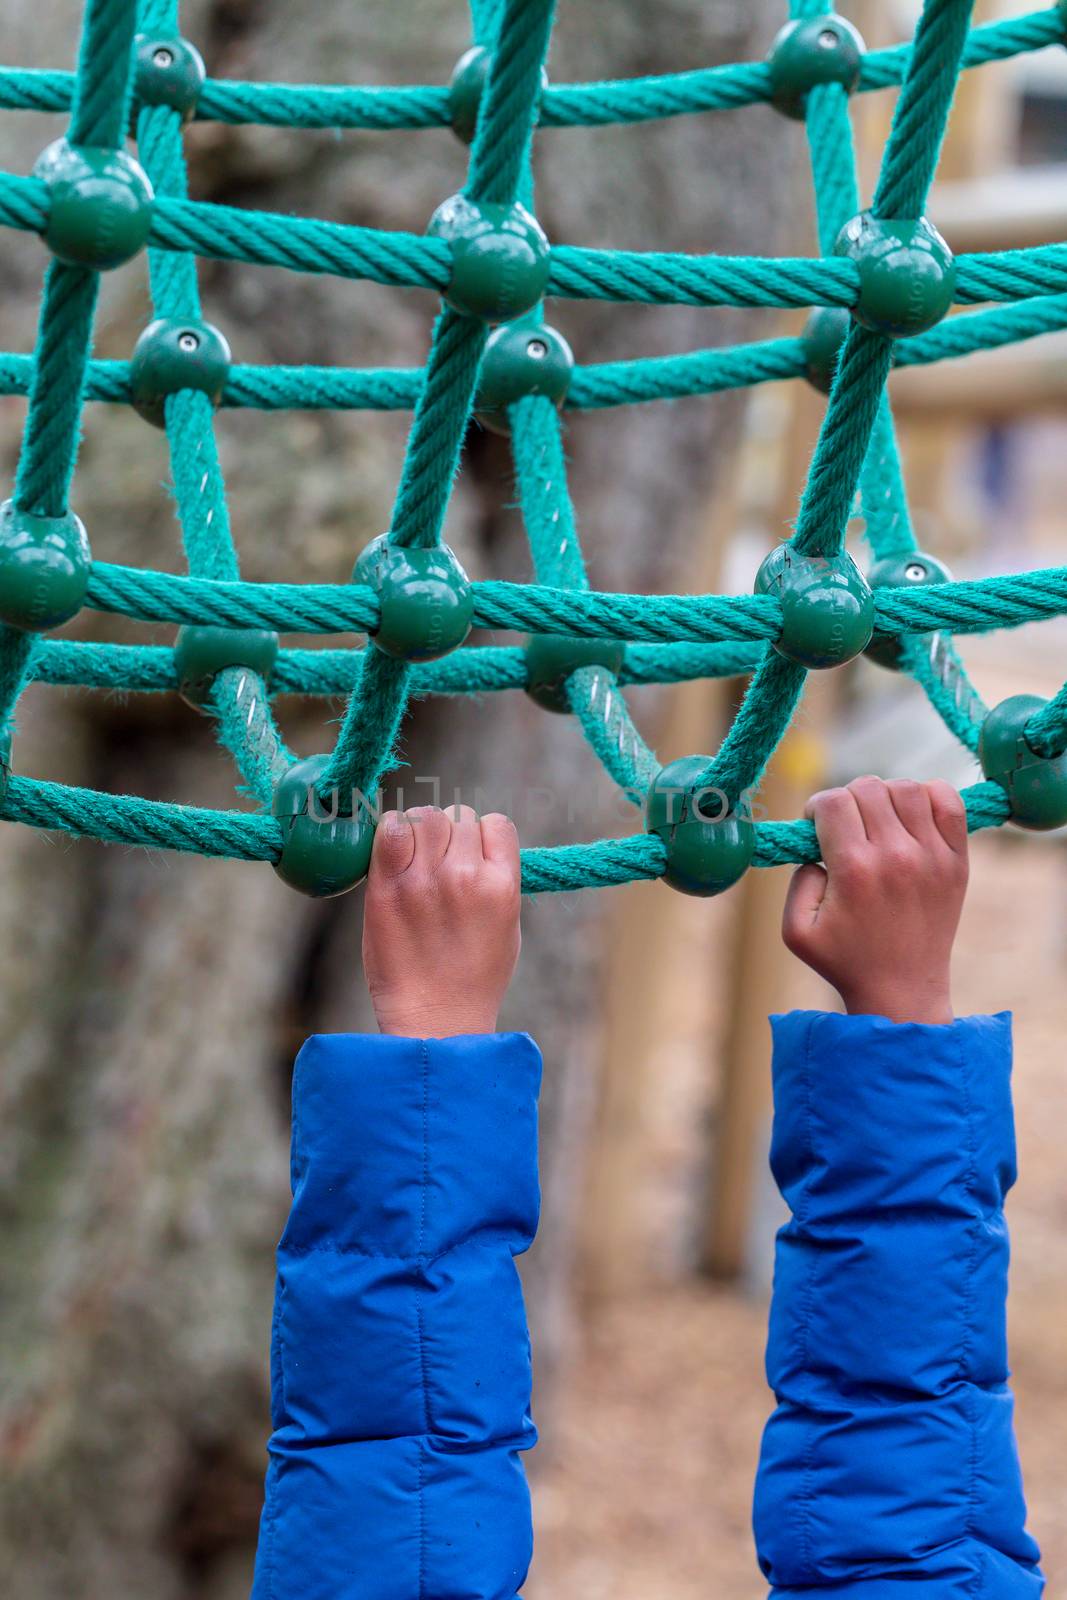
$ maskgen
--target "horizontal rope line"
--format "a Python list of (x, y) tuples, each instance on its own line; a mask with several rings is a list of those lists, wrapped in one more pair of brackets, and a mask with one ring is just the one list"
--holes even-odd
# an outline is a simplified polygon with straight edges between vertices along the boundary
[[(11, 776), (0, 810), (1, 818), (42, 829), (113, 842), (253, 861), (275, 861), (281, 852), (281, 824), (270, 815), (217, 811)], [(657, 835), (642, 833), (618, 840), (522, 850), (522, 888), (525, 893), (558, 892), (660, 877), (666, 864), (666, 849)], [(819, 860), (814, 828), (808, 820), (757, 823), (755, 866), (764, 867)], [(993, 783), (980, 783), (962, 791), (970, 832), (1006, 822), (1009, 804), (1003, 790)]]
[[(763, 382), (786, 380), (805, 375), (804, 342), (798, 338), (783, 338), (735, 346), (576, 367), (565, 409), (581, 410), (698, 396)], [(393, 411), (413, 409), (424, 381), (424, 369), (238, 365), (232, 368), (221, 402), (224, 408)], [(929, 365), (1067, 329), (1067, 293), (1036, 297), (992, 310), (963, 313), (946, 320), (925, 335), (896, 342), (894, 350), (896, 366)], [(89, 363), (86, 399), (107, 403), (131, 403), (128, 361), (100, 360)], [(27, 354), (0, 353), (0, 394), (28, 395), (34, 360)]]
[[(227, 79), (207, 79), (201, 94), (196, 118), (233, 124), (253, 123), (309, 129), (363, 129), (373, 131), (438, 127), (449, 124), (449, 91), (444, 86), (399, 86), (361, 87), (259, 83)], [(539, 126), (555, 128), (641, 122), (739, 107), (768, 100), (771, 80), (764, 62), (726, 65), (675, 73), (601, 82), (550, 85), (541, 99)], [(961, 62), (964, 70), (1007, 59), (1063, 41), (1063, 18), (1056, 8), (973, 28)], [(0, 109), (62, 112), (71, 108), (74, 76), (67, 72), (0, 68)], [(907, 44), (866, 53), (862, 65), (859, 90), (869, 92), (899, 85), (906, 73), (911, 47)]]
[[(474, 584), (476, 626), (668, 643), (691, 639), (709, 643), (772, 640), (780, 630), (781, 608), (770, 595), (640, 596), (491, 581)], [(277, 584), (210, 581), (95, 562), (88, 589), (88, 605), (146, 620), (264, 626), (291, 632), (364, 632), (378, 623), (378, 605), (370, 588), (354, 584)], [(940, 629), (959, 634), (1020, 625), (1067, 611), (1067, 566), (920, 588), (881, 589), (874, 595), (878, 631), (892, 634)]]
[[(173, 649), (169, 646), (108, 644), (45, 638), (39, 641), (32, 659), (29, 678), (56, 686), (144, 692), (178, 691)], [(762, 646), (738, 644), (705, 645), (683, 644), (630, 646), (617, 678), (625, 685), (646, 685), (747, 674), (756, 666)], [(454, 696), (525, 688), (527, 676), (524, 650), (517, 646), (475, 646), (459, 650), (441, 660), (412, 666), (410, 685), (412, 695)], [(336, 650), (281, 649), (268, 687), (272, 696), (283, 693), (331, 696), (350, 692), (359, 675), (366, 650), (362, 647)]]
[[(315, 219), (160, 197), (154, 202), (151, 243), (165, 249), (192, 250), (201, 255), (402, 286), (443, 290), (450, 278), (450, 248), (446, 241), (403, 232), (392, 232)], [(562, 245), (552, 248), (548, 293), (567, 298), (649, 303), (783, 307), (853, 304), (858, 294), (859, 275), (856, 263), (846, 258), (779, 258), (696, 256), (681, 253), (598, 250)], [(1067, 290), (1067, 244), (967, 255), (957, 258), (957, 302), (1022, 299)], [(33, 231), (43, 227), (47, 218), (47, 188), (43, 181), (0, 174), (0, 222)]]

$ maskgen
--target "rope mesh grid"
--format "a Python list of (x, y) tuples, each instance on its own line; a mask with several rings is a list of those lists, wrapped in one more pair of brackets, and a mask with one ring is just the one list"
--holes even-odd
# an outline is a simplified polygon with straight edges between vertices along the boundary
[[(590, 589), (569, 494), (560, 415), (551, 402), (533, 396), (508, 407), (516, 480), (536, 582), (475, 584), (474, 625), (618, 642), (626, 647), (618, 670), (582, 664), (565, 681), (566, 702), (606, 772), (638, 802), (660, 765), (632, 722), (623, 687), (731, 674), (750, 678), (738, 716), (704, 777), (733, 796), (756, 786), (802, 695), (806, 672), (768, 647), (781, 631), (781, 604), (770, 596), (628, 596)], [(469, 646), (427, 664), (396, 663), (376, 649), (281, 650), (269, 682), (241, 667), (218, 673), (207, 706), (254, 810), (217, 812), (8, 776), (0, 816), (73, 834), (248, 860), (277, 860), (282, 827), (269, 813), (273, 787), (293, 760), (275, 724), (271, 700), (281, 694), (349, 695), (347, 714), (320, 784), (371, 792), (394, 761), (394, 744), (409, 697), (525, 688), (526, 656), (518, 646)], [(918, 337), (892, 340), (851, 324), (792, 536), (798, 554), (835, 555), (859, 493), (874, 557), (915, 550), (885, 382), (892, 367), (952, 359), (1067, 328), (1067, 244), (959, 257), (954, 298), (959, 306), (1001, 301), (997, 308), (953, 315)], [(135, 115), (138, 156), (155, 188), (148, 258), (154, 316), (198, 319), (197, 254), (440, 291), (448, 289), (453, 249), (445, 240), (211, 205), (188, 197), (180, 114), (166, 105), (140, 106)], [(165, 418), (188, 577), (94, 563), (85, 604), (142, 620), (329, 633), (375, 630), (380, 619), (375, 593), (360, 584), (250, 584), (241, 582), (207, 396), (186, 389), (166, 399)], [(474, 202), (531, 204), (530, 143), (534, 130), (701, 114), (769, 100), (772, 78), (767, 63), (745, 63), (632, 80), (541, 87), (554, 10), (552, 0), (508, 0), (474, 10), (475, 36), (492, 50), (465, 193)], [(861, 292), (856, 264), (831, 253), (838, 230), (859, 208), (847, 94), (836, 84), (809, 92), (806, 117), (822, 257), (783, 260), (551, 247), (548, 295), (655, 303), (852, 308)], [(401, 370), (231, 366), (222, 407), (413, 410), (414, 416), (390, 530), (397, 545), (436, 546), (475, 401), (486, 324), (447, 305), (435, 323), (426, 368)], [(902, 86), (872, 205), (879, 217), (922, 214), (959, 72), (1065, 41), (1061, 6), (970, 29), (971, 0), (926, 0), (913, 43), (864, 55), (859, 92)], [(29, 407), (13, 497), (20, 510), (50, 517), (67, 512), (84, 402), (131, 403), (130, 363), (90, 359), (98, 273), (54, 260), (47, 270), (35, 354), (0, 354), (0, 393), (27, 395)], [(1067, 567), (875, 595), (878, 632), (905, 636), (900, 661), (956, 736), (973, 751), (985, 708), (969, 683), (951, 636), (1067, 613)], [(0, 69), (0, 108), (71, 112), (71, 142), (117, 149), (129, 124), (135, 30), (179, 35), (178, 0), (87, 0), (76, 73)], [(423, 128), (449, 123), (448, 89), (253, 84), (207, 79), (195, 110), (197, 118), (309, 128)], [(805, 376), (804, 341), (779, 337), (749, 345), (574, 368), (568, 412), (705, 394)], [(40, 638), (4, 626), (0, 631), (0, 735), (12, 732), (19, 694), (28, 682), (169, 693), (179, 686), (173, 649)], [(527, 891), (609, 885), (663, 874), (667, 854), (656, 834), (522, 852)], [(41, 233), (49, 223), (50, 195), (43, 181), (0, 173), (0, 224)], [(816, 859), (810, 822), (759, 822), (756, 866)], [(1044, 758), (1067, 749), (1067, 686), (1032, 720), (1027, 737)], [(972, 829), (1006, 821), (1009, 803), (997, 784), (977, 783), (964, 792)], [(815, 16), (833, 6), (790, 0), (792, 18)]]

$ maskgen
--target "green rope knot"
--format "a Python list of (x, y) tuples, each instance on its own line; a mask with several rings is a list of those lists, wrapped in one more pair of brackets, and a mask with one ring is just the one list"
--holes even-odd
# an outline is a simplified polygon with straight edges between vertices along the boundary
[(393, 543), (388, 534), (377, 537), (360, 554), (353, 570), (353, 582), (366, 584), (376, 592), (380, 608), (380, 624), (370, 635), (373, 645), (385, 654), (404, 661), (425, 662), (439, 659), (464, 644), (473, 622), (473, 590), (466, 573), (448, 546), (409, 547)]
[(70, 620), (81, 609), (87, 591), (92, 562), (88, 540), (81, 520), (70, 510), (59, 516), (43, 516), (19, 508), (12, 499), (0, 505), (0, 620), (23, 632), (48, 631)]
[(376, 821), (365, 798), (354, 794), (344, 799), (337, 790), (323, 798), (319, 791), (319, 782), (331, 758), (323, 753), (295, 763), (276, 785), (271, 806), (272, 814), (282, 824), (282, 850), (273, 868), (287, 885), (313, 898), (330, 898), (349, 891), (365, 878), (369, 869)]
[(527, 678), (526, 690), (531, 699), (543, 709), (556, 713), (570, 713), (571, 707), (567, 692), (567, 682), (572, 673), (581, 668), (595, 666), (617, 675), (621, 671), (626, 648), (622, 641), (543, 634), (530, 636), (525, 643)]
[(851, 320), (851, 313), (843, 307), (825, 307), (817, 309), (810, 314), (801, 336), (804, 354), (806, 379), (815, 389), (825, 395), (829, 395)]
[(773, 647), (788, 660), (811, 669), (824, 669), (841, 665), (862, 653), (871, 638), (874, 620), (874, 601), (869, 587), (852, 558), (845, 552), (830, 556), (801, 554), (787, 541), (769, 553), (757, 572), (753, 592), (774, 595), (782, 606), (782, 632)]
[(158, 318), (147, 325), (137, 340), (130, 361), (130, 383), (133, 407), (141, 417), (158, 427), (165, 427), (166, 397), (188, 389), (205, 393), (213, 404), (218, 405), (229, 376), (231, 353), (226, 339), (216, 327), (198, 319)]
[[(450, 124), (458, 139), (466, 145), (472, 145), (476, 136), (479, 113), (488, 81), (492, 55), (486, 46), (475, 45), (466, 51), (457, 62), (450, 81), (448, 99)], [(549, 81), (546, 69), (541, 67), (541, 94), (548, 86)]]
[(490, 335), (482, 358), (474, 408), (476, 417), (489, 431), (506, 436), (511, 432), (508, 407), (529, 395), (543, 396), (558, 408), (563, 406), (575, 367), (573, 353), (565, 337), (546, 324), (522, 319), (500, 326)]
[(135, 42), (134, 69), (134, 107), (164, 106), (177, 113), (184, 124), (194, 117), (206, 78), (205, 64), (198, 50), (186, 40), (178, 36), (139, 35)]
[(794, 120), (805, 120), (808, 93), (819, 85), (837, 83), (851, 95), (859, 85), (865, 44), (858, 30), (842, 17), (829, 13), (788, 22), (776, 36), (767, 59), (771, 81), (771, 103), (782, 113)]
[(547, 287), (550, 267), (550, 248), (546, 236), (535, 218), (520, 203), (477, 202), (460, 193), (444, 201), (435, 211), (428, 228), (429, 235), (449, 241), (452, 249), (452, 271), (443, 297), (458, 312), (491, 323), (512, 321), (531, 311), (542, 298)]
[(1026, 830), (1046, 831), (1067, 825), (1067, 752), (1052, 758), (1041, 757), (1027, 742), (1026, 725), (1035, 714), (1043, 710), (1047, 702), (1037, 695), (1019, 694), (1008, 698), (988, 712), (982, 727), (978, 751), (984, 776), (1004, 788), (1011, 807), (1011, 821)]
[(182, 697), (197, 710), (210, 711), (213, 682), (220, 671), (239, 666), (255, 673), (269, 685), (277, 657), (279, 645), (278, 634), (272, 630), (202, 625), (187, 625), (179, 628), (174, 647), (174, 668)]
[(834, 254), (854, 259), (859, 269), (861, 290), (852, 314), (860, 324), (886, 337), (905, 337), (923, 333), (944, 318), (953, 303), (957, 273), (955, 259), (945, 240), (926, 217), (903, 220), (879, 218), (867, 210), (846, 223), (834, 245)]
[[(884, 588), (924, 587), (952, 581), (952, 575), (947, 566), (936, 558), (922, 551), (914, 550), (880, 558), (870, 566), (867, 576), (872, 591)], [(895, 635), (875, 631), (865, 649), (865, 655), (887, 670), (901, 670), (904, 639), (920, 639), (923, 635)]]
[(124, 150), (74, 145), (60, 138), (44, 149), (33, 168), (34, 175), (46, 183), (50, 193), (50, 212), (41, 236), (56, 258), (68, 264), (86, 266), (102, 272), (117, 267), (141, 252), (148, 240), (152, 219), (153, 188), (141, 166)]
[(750, 817), (742, 813), (723, 791), (706, 783), (705, 775), (712, 762), (711, 756), (695, 755), (673, 761), (660, 770), (648, 790), (645, 806), (646, 828), (664, 841), (667, 857), (663, 880), (685, 894), (702, 897), (718, 895), (738, 881), (751, 864), (755, 853), (756, 829)]

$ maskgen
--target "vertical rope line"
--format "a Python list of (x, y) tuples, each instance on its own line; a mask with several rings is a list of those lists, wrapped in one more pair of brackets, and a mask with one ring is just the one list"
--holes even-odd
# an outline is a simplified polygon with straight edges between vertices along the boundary
[(426, 379), (415, 412), (394, 509), (390, 537), (395, 543), (407, 546), (431, 546), (439, 540), (459, 460), (488, 330), (485, 323), (446, 306), (437, 319), (426, 369)]
[(65, 513), (79, 445), (81, 414), (100, 274), (90, 269), (53, 261), (47, 267), (34, 360), (28, 408), (13, 497), (19, 509), (39, 516), (58, 517)]
[[(817, 86), (808, 96), (806, 117), (821, 248), (825, 256), (831, 253), (841, 228), (861, 209), (852, 128), (846, 91), (839, 84)], [(882, 390), (859, 482), (868, 539), (876, 556), (915, 549), (915, 544), (888, 394)]]
[(506, 0), (472, 153), (465, 193), (474, 201), (507, 203), (515, 198), (529, 152), (541, 86), (541, 74), (547, 52), (556, 0)]
[[(41, 516), (61, 516), (66, 512), (79, 441), (80, 423), (98, 288), (97, 272), (53, 261), (46, 271), (27, 414), (14, 489), (16, 508)], [(136, 0), (88, 0), (83, 25), (68, 137), (71, 142), (118, 148), (124, 137), (131, 93), (132, 45), (136, 23)], [(0, 630), (0, 733), (9, 726), (33, 658), (34, 640), (4, 626)]]
[[(822, 251), (829, 254), (841, 228), (860, 208), (848, 98), (841, 85), (822, 85), (810, 93), (807, 105), (807, 123)], [(888, 392), (882, 388), (859, 482), (867, 539), (876, 557), (909, 552), (916, 549)], [(981, 702), (948, 635), (922, 636), (901, 653), (901, 667), (915, 678), (952, 733), (973, 751), (980, 728), (974, 717)]]
[(512, 453), (523, 518), (530, 545), (534, 573), (539, 584), (585, 591), (589, 586), (567, 481), (567, 470), (559, 420), (554, 405), (543, 396), (527, 396), (509, 408)]
[[(439, 540), (474, 396), (487, 330), (485, 324), (446, 307), (436, 322), (426, 369), (426, 379), (412, 423), (389, 537), (398, 544), (429, 546)], [(522, 179), (522, 168), (536, 116), (541, 71), (551, 29), (555, 0), (506, 0), (488, 75), (485, 110), (472, 152), (466, 194), (479, 201), (511, 201)], [(404, 664), (388, 660), (365, 670), (350, 698), (337, 743), (319, 782), (320, 793), (356, 788), (367, 796), (377, 790), (381, 773), (390, 759), (406, 701), (409, 672)], [(496, 142), (501, 146), (497, 155), (489, 147)]]
[(132, 84), (131, 59), (137, 12), (136, 0), (87, 0), (68, 137), (73, 144), (114, 148), (121, 146), (127, 128)]
[[(217, 580), (237, 580), (240, 573), (214, 431), (214, 412), (209, 396), (195, 390), (182, 390), (167, 397), (164, 412), (178, 520), (191, 576)], [(275, 784), (294, 759), (277, 726), (264, 680), (249, 669), (234, 668), (218, 673), (211, 695), (215, 735), (234, 760), (245, 789), (262, 805), (270, 805)], [(167, 106), (144, 107), (138, 115), (138, 147), (144, 166), (158, 194), (185, 199), (188, 185), (180, 114)], [(149, 250), (149, 278), (154, 313), (167, 318), (200, 320), (201, 312), (196, 261), (192, 253)], [(160, 31), (178, 32), (177, 0), (155, 0), (144, 7), (141, 20)]]
[(916, 218), (922, 215), (937, 163), (967, 38), (973, 0), (926, 0), (917, 28), (908, 67), (892, 123), (872, 207), (875, 216), (882, 218)]
[[(802, 554), (833, 554), (843, 548), (846, 527), (881, 406), (893, 355), (893, 342), (853, 323), (846, 338), (801, 503), (793, 543)], [(878, 190), (883, 206), (920, 191), (923, 202), (934, 170), (966, 34), (971, 0), (927, 0), (907, 69), (890, 140), (884, 155)], [(707, 782), (723, 790), (732, 801), (757, 783), (766, 763), (788, 725), (802, 692), (806, 672), (769, 649), (747, 692), (731, 730), (705, 775)], [(834, 98), (823, 95), (815, 97), (816, 118), (833, 114)], [(827, 198), (819, 232), (829, 232), (831, 194), (847, 198), (836, 186)], [(822, 163), (822, 129), (814, 139), (813, 158)], [(916, 158), (911, 145), (923, 147)]]
[[(512, 449), (521, 507), (537, 581), (552, 586), (586, 591), (588, 585), (567, 478), (560, 420), (553, 404), (543, 396), (527, 396), (509, 409)], [(567, 698), (595, 754), (632, 802), (639, 805), (660, 764), (635, 726), (617, 676), (602, 666), (578, 668), (566, 682)]]

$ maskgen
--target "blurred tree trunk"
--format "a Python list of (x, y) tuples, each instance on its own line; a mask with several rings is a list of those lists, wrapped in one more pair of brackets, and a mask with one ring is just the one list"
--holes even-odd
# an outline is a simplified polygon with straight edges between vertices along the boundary
[[(287, 1202), (287, 1087), (292, 1055), (308, 1031), (370, 1026), (359, 974), (360, 896), (314, 906), (287, 892), (268, 869), (69, 843), (8, 827), (0, 831), (4, 1045), (0, 1187), (4, 1232), (0, 1563), (18, 1600), (234, 1600), (247, 1590), (263, 1466), (272, 1254)], [(537, 153), (540, 213), (552, 237), (589, 245), (772, 253), (785, 182), (782, 123), (760, 108), (732, 115), (542, 136)], [(339, 581), (363, 542), (387, 525), (408, 419), (388, 416), (223, 414), (218, 427), (238, 543), (248, 578)], [(566, 1347), (571, 1235), (598, 1045), (594, 993), (602, 900), (594, 894), (544, 899), (526, 908), (524, 960), (505, 1023), (534, 1032), (545, 1051), (544, 1227), (526, 1272), (544, 1418), (551, 1419), (552, 1376)], [(595, 584), (660, 592), (685, 582), (688, 540), (737, 432), (739, 405), (726, 397), (570, 419), (573, 489)], [(193, 193), (203, 198), (415, 230), (463, 179), (465, 153), (447, 131), (378, 136), (196, 126), (189, 131)], [(429, 797), (422, 776), (514, 810), (526, 843), (562, 841), (629, 826), (574, 726), (512, 696), (418, 706), (405, 733), (407, 803)], [(325, 0), (301, 16), (282, 0), (204, 0), (188, 7), (185, 26), (217, 76), (348, 82), (443, 81), (468, 39), (459, 3)], [(14, 759), (24, 773), (207, 804), (233, 804), (229, 772), (206, 723), (174, 699), (68, 694), (37, 687), (24, 699)], [(422, 361), (434, 307), (424, 295), (206, 262), (202, 270), (206, 314), (227, 332), (238, 360), (381, 365)], [(761, 55), (780, 15), (772, 0), (633, 0), (621, 8), (564, 6), (550, 66), (559, 80), (663, 71)], [(162, 439), (134, 417), (98, 406), (89, 415), (74, 499), (100, 558), (181, 570)], [(736, 312), (596, 306), (551, 308), (583, 362), (671, 351), (754, 336), (770, 325)], [(473, 434), (448, 534), (477, 576), (529, 574), (504, 444)], [(74, 0), (7, 0), (5, 42), (18, 65), (69, 65), (80, 12)], [(29, 350), (44, 252), (33, 238), (6, 239), (0, 342)], [(137, 263), (108, 278), (101, 301), (97, 354), (125, 357), (149, 309)], [(24, 171), (61, 121), (5, 116), (2, 166)], [(285, 701), (280, 714), (301, 753), (327, 747), (338, 709)], [(0, 401), (4, 473), (12, 473), (24, 407)], [(144, 638), (147, 631), (95, 615), (77, 626), (95, 637)]]

